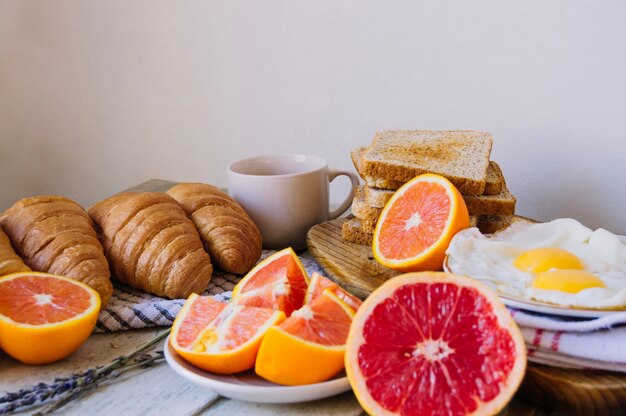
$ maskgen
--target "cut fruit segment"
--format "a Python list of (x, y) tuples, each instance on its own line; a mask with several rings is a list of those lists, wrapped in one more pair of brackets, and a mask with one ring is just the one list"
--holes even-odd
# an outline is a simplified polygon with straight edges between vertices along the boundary
[(310, 279), (304, 301), (304, 305), (309, 304), (315, 299), (319, 297), (326, 289), (330, 289), (334, 294), (355, 311), (359, 308), (362, 303), (360, 299), (346, 291), (329, 279), (316, 272), (314, 272)]
[(262, 338), (270, 327), (281, 322), (285, 319), (285, 314), (281, 311), (275, 311), (270, 309), (223, 303), (206, 296), (191, 294), (175, 320), (170, 337), (170, 342), (175, 351), (192, 364), (204, 370), (222, 374), (231, 374), (247, 370), (253, 367)]
[(442, 270), (445, 252), (453, 236), (459, 231), (469, 227), (469, 214), (461, 194), (446, 178), (433, 174), (425, 174), (416, 177), (400, 188), (386, 204), (377, 222), (374, 234), (372, 247), (374, 257), (384, 266), (401, 271)]
[(233, 289), (232, 301), (242, 305), (268, 308), (283, 311), (288, 316), (303, 305), (304, 299), (308, 284), (308, 276), (298, 257), (290, 247), (272, 255), (261, 262), (250, 271)]
[(390, 279), (368, 297), (355, 316), (347, 343), (345, 362), (350, 383), (361, 405), (369, 414), (410, 415), (436, 415), (495, 414), (505, 406), (517, 389), (523, 377), (526, 365), (526, 352), (522, 335), (508, 312), (492, 291), (480, 283), (465, 277), (439, 272), (424, 272), (403, 275)]
[(298, 385), (322, 382), (331, 378), (343, 369), (344, 363), (345, 344), (354, 312), (354, 311), (328, 289), (309, 305), (305, 305), (295, 312), (280, 325), (270, 328), (262, 342), (256, 362), (255, 370), (258, 375), (270, 381), (285, 385)]
[(86, 285), (70, 278), (45, 273), (29, 272), (9, 274), (0, 279), (0, 347), (13, 357), (27, 364), (42, 364), (57, 361), (71, 354), (89, 337), (95, 325), (100, 307), (100, 298), (97, 292)]

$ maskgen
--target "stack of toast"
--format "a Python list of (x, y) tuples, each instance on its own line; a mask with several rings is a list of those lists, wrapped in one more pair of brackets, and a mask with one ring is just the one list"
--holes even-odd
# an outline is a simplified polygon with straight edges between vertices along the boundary
[(470, 226), (476, 226), (484, 233), (492, 233), (506, 227), (510, 224), (515, 212), (516, 199), (507, 188), (503, 174), (498, 164), (490, 159), (493, 140), (491, 133), (476, 131), (445, 131), (391, 130), (377, 133), (370, 146), (357, 148), (350, 153), (357, 172), (366, 183), (356, 189), (352, 207), (354, 217), (343, 224), (342, 233), (344, 240), (364, 245), (371, 244), (376, 223), (383, 207), (397, 189), (416, 176), (425, 173), (434, 173), (444, 176), (459, 189), (466, 203), (470, 216)]

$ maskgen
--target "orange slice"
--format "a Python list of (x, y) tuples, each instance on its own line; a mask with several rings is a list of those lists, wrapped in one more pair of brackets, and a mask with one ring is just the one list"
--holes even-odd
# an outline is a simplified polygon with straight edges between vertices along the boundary
[(308, 276), (298, 257), (290, 247), (272, 255), (261, 262), (250, 271), (233, 289), (232, 302), (248, 306), (262, 307), (284, 311), (287, 316), (302, 306), (308, 284)]
[(255, 370), (258, 375), (270, 381), (285, 385), (298, 385), (322, 382), (331, 378), (343, 369), (344, 365), (345, 344), (350, 327), (354, 311), (327, 288), (323, 294), (294, 313), (281, 324), (270, 328), (262, 342), (256, 362)]
[(313, 300), (317, 298), (327, 289), (329, 289), (338, 297), (351, 308), (356, 311), (362, 303), (360, 299), (346, 291), (329, 279), (316, 272), (311, 276), (303, 304), (310, 304)]
[(384, 266), (401, 271), (441, 270), (447, 249), (452, 238), (458, 231), (469, 227), (469, 214), (461, 194), (446, 178), (433, 174), (425, 174), (416, 177), (397, 190), (381, 212), (375, 229), (372, 248), (374, 257)]
[(526, 352), (523, 337), (511, 316), (492, 290), (472, 279), (440, 272), (423, 272), (406, 274), (390, 279), (369, 296), (355, 315), (348, 339), (345, 361), (347, 374), (354, 392), (365, 411), (374, 415), (468, 415), (494, 415), (507, 404), (522, 381), (526, 365)]
[(8, 275), (0, 278), (0, 347), (11, 356), (27, 364), (42, 364), (54, 362), (66, 357), (79, 348), (91, 333), (96, 323), (101, 303), (98, 293), (86, 285), (75, 280), (50, 274), (33, 272), (22, 272)]
[(231, 374), (247, 370), (253, 367), (262, 338), (270, 327), (283, 321), (286, 317), (283, 312), (270, 309), (223, 303), (206, 296), (191, 294), (175, 319), (170, 337), (170, 343), (174, 350), (190, 363), (202, 369), (216, 373), (225, 374)]

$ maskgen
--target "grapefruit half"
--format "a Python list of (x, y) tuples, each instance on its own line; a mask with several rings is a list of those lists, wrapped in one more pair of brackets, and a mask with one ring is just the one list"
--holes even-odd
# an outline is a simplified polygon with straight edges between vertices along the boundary
[(86, 285), (70, 278), (45, 273), (31, 272), (22, 272), (8, 275), (0, 278), (0, 347), (11, 356), (27, 364), (42, 364), (54, 362), (66, 357), (76, 350), (90, 335), (96, 323), (101, 303), (98, 293)]
[(270, 309), (223, 303), (206, 296), (191, 294), (175, 319), (170, 337), (170, 343), (174, 350), (186, 360), (199, 368), (216, 373), (225, 374), (231, 374), (247, 370), (253, 367), (262, 338), (270, 327), (283, 321), (285, 317), (283, 312)]
[(384, 207), (377, 222), (373, 238), (372, 248), (373, 254), (377, 261), (387, 267), (404, 272), (413, 271), (442, 270), (446, 251), (453, 236), (459, 231), (469, 227), (469, 214), (465, 203), (460, 193), (449, 180), (437, 174), (424, 174), (414, 178), (398, 189)]
[(370, 414), (383, 415), (478, 415), (495, 414), (506, 405), (519, 386), (526, 368), (526, 352), (522, 335), (508, 312), (489, 288), (469, 278), (440, 272), (423, 272), (406, 274), (390, 279), (368, 297), (356, 314), (349, 334), (345, 359), (346, 369), (351, 385), (362, 407)]
[(242, 305), (268, 308), (283, 311), (288, 316), (303, 305), (304, 299), (308, 284), (308, 276), (298, 257), (290, 247), (275, 253), (259, 263), (233, 288), (232, 301)]

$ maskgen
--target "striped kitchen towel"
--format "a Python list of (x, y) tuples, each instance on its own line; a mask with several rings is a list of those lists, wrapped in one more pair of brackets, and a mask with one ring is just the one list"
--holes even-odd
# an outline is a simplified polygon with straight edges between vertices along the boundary
[(511, 314), (520, 328), (528, 350), (528, 361), (549, 365), (567, 368), (594, 369), (626, 372), (626, 312), (618, 312), (593, 319), (572, 318), (548, 315), (515, 309), (510, 309)]
[[(186, 299), (169, 299), (156, 296), (124, 285), (114, 280), (114, 292), (105, 309), (100, 312), (96, 326), (96, 332), (108, 332), (160, 326), (171, 326), (176, 316), (184, 303)], [(226, 273), (220, 270), (215, 270), (209, 285), (203, 294), (211, 296), (220, 301), (229, 301), (234, 287), (241, 277)], [(310, 276), (314, 271), (323, 274), (321, 270), (309, 254), (305, 252), (300, 255), (300, 259)], [(261, 260), (275, 252), (273, 251), (264, 251), (262, 255)]]

